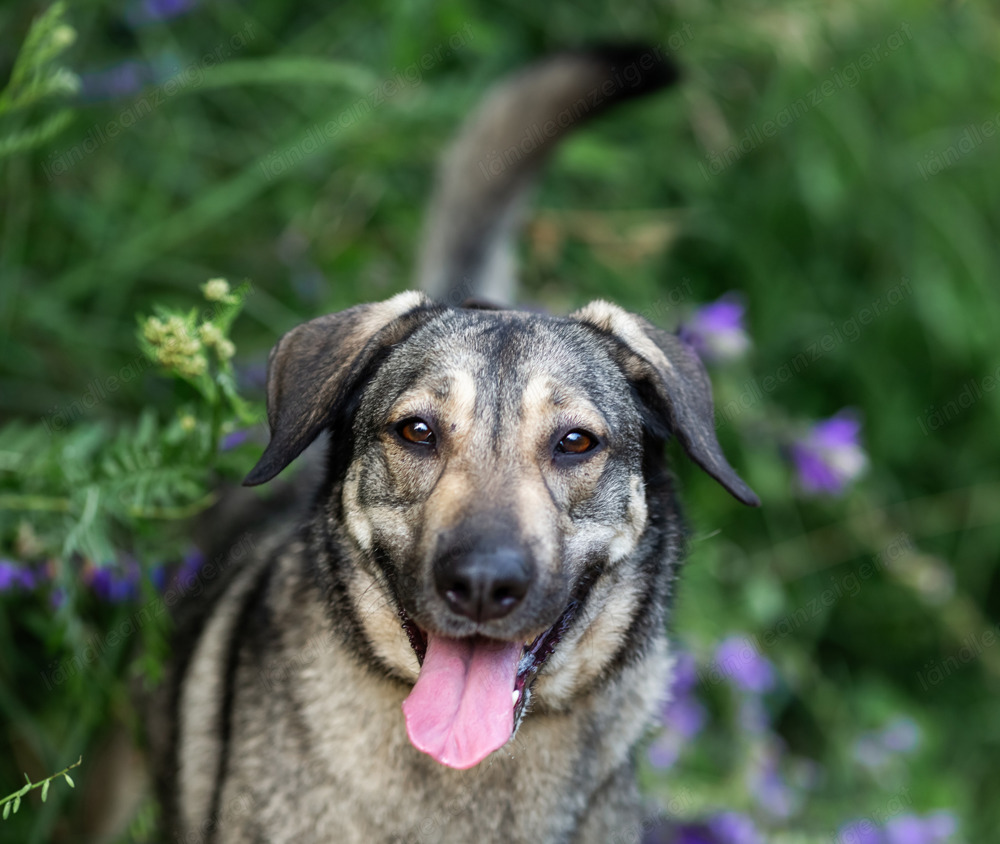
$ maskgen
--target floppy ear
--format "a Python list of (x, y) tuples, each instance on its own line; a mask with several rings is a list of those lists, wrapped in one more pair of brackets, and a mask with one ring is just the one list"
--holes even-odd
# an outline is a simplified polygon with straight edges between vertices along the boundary
[(331, 420), (331, 412), (341, 405), (358, 377), (381, 350), (402, 340), (436, 308), (422, 293), (406, 292), (380, 303), (362, 305), (306, 322), (283, 335), (269, 355), (267, 379), (267, 408), (271, 439), (262, 457), (242, 483), (248, 487), (270, 481), (310, 445)]
[(751, 506), (759, 506), (760, 500), (728, 463), (716, 439), (711, 385), (707, 374), (696, 354), (674, 335), (658, 329), (647, 321), (605, 301), (595, 301), (570, 315), (574, 319), (591, 326), (618, 341), (625, 352), (620, 362), (628, 378), (637, 385), (652, 391), (656, 416), (680, 442), (690, 458), (740, 501)]

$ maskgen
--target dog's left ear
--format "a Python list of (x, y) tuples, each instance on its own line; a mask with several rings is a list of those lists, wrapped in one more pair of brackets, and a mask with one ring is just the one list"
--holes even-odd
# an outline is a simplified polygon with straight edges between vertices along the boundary
[(406, 292), (380, 303), (362, 305), (309, 321), (284, 334), (269, 355), (267, 379), (267, 408), (271, 437), (263, 456), (243, 481), (244, 486), (253, 486), (271, 480), (299, 455), (329, 424), (338, 407), (342, 407), (352, 387), (382, 351), (401, 341), (430, 316), (441, 309), (419, 292)]
[(679, 440), (690, 458), (740, 501), (751, 506), (759, 506), (761, 501), (728, 463), (716, 439), (711, 385), (707, 374), (696, 353), (674, 335), (657, 328), (647, 321), (605, 301), (595, 301), (569, 316), (616, 340), (620, 354), (618, 361), (629, 380), (634, 384), (660, 423)]

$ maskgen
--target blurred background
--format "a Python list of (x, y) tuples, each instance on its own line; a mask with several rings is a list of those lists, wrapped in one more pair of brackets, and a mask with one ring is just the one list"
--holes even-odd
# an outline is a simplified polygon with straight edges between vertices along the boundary
[(252, 283), (230, 335), (236, 356), (219, 354), (219, 369), (257, 409), (268, 347), (298, 321), (407, 289), (436, 158), (462, 118), (496, 78), (549, 51), (596, 42), (645, 40), (684, 67), (683, 86), (601, 117), (565, 143), (540, 184), (522, 244), (524, 299), (558, 312), (604, 296), (686, 336), (708, 363), (715, 387), (719, 436), (731, 461), (765, 502), (758, 511), (743, 508), (675, 453), (692, 538), (672, 627), (682, 656), (673, 699), (639, 761), (647, 795), (680, 829), (651, 821), (647, 833), (660, 841), (906, 844), (1000, 841), (1000, 626), (1000, 490), (998, 450), (1000, 279), (1000, 18), (988, 4), (953, 2), (640, 2), (612, 7), (590, 2), (284, 3), (273, 0), (94, 0), (64, 9), (30, 1), (0, 6), (0, 320), (0, 798), (76, 763), (73, 788), (59, 776), (43, 804), (38, 787), (0, 827), (2, 841), (82, 841), (117, 811), (129, 830), (120, 840), (157, 841), (154, 803), (120, 801), (114, 774), (139, 726), (130, 693), (156, 679), (164, 653), (163, 590), (203, 562), (186, 521), (211, 503), (215, 486), (250, 469), (267, 433), (223, 403), (222, 392), (159, 373), (137, 343), (137, 314), (204, 309), (203, 283), (216, 277)]

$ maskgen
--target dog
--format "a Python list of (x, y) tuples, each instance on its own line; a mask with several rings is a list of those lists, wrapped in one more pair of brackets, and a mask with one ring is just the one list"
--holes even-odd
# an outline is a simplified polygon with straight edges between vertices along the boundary
[(305, 501), (287, 496), (283, 526), (268, 532), (186, 609), (153, 724), (163, 724), (156, 773), (168, 838), (204, 842), (602, 842), (633, 839), (643, 820), (633, 757), (665, 695), (673, 661), (665, 627), (684, 546), (684, 530), (664, 446), (670, 438), (738, 500), (756, 507), (758, 499), (727, 462), (715, 438), (710, 382), (694, 352), (675, 336), (603, 300), (563, 317), (476, 302), (459, 307), (456, 297), (511, 302), (515, 277), (510, 245), (528, 187), (560, 136), (608, 107), (673, 83), (677, 70), (655, 49), (615, 47), (565, 53), (540, 62), (499, 85), (469, 121), (444, 159), (422, 244), (417, 291), (314, 319), (285, 333), (271, 352), (266, 383), (271, 440), (244, 484), (268, 483), (323, 435), (328, 443), (317, 491)]

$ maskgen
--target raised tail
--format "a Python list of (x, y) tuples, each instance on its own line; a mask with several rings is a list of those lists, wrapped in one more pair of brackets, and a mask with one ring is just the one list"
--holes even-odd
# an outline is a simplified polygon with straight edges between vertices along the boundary
[(658, 46), (618, 45), (561, 53), (539, 62), (500, 82), (467, 120), (442, 160), (426, 223), (418, 265), (418, 286), (434, 298), (455, 306), (467, 299), (484, 299), (499, 304), (512, 304), (517, 286), (512, 244), (527, 194), (537, 172), (560, 140), (578, 126), (617, 104), (664, 88), (678, 80), (678, 70)]

